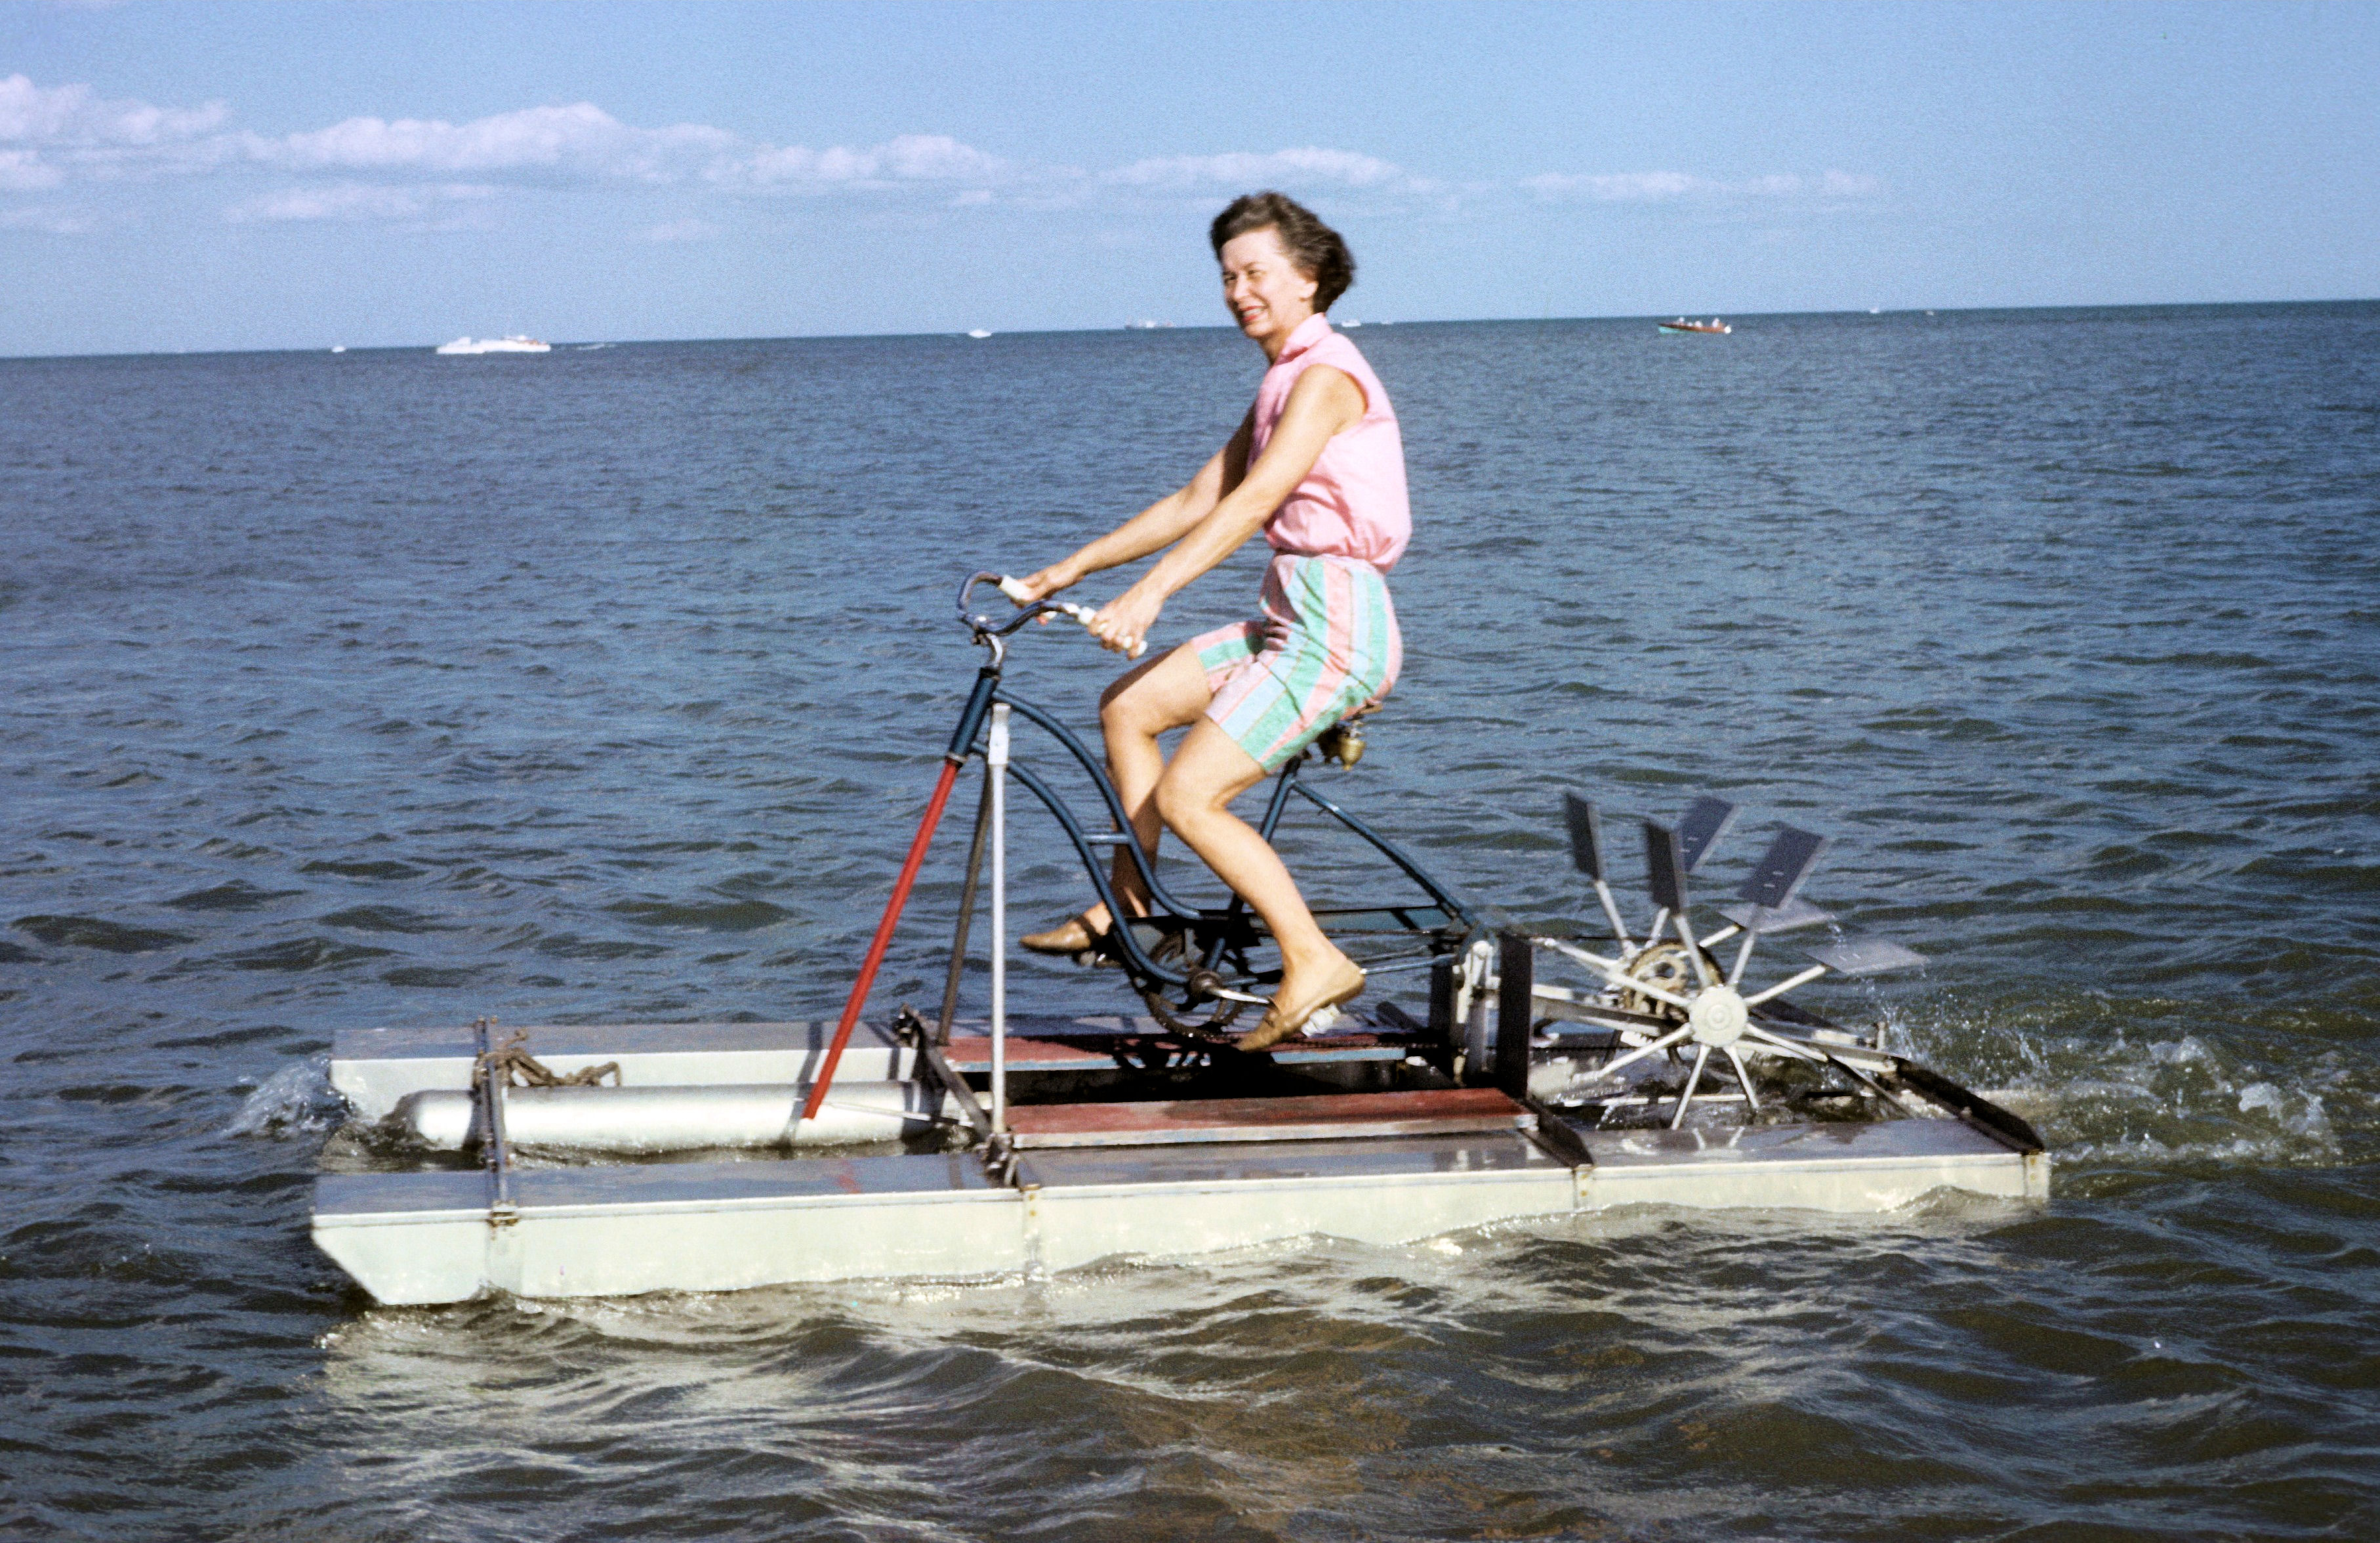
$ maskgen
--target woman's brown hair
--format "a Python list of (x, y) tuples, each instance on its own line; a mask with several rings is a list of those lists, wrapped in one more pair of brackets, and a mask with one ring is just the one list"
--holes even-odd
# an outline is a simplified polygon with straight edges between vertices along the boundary
[(1210, 226), (1210, 242), (1219, 259), (1223, 245), (1237, 237), (1266, 228), (1277, 229), (1281, 244), (1301, 273), (1316, 282), (1315, 310), (1323, 312), (1354, 283), (1355, 262), (1342, 237), (1306, 208), (1282, 193), (1269, 190), (1240, 196), (1216, 216)]

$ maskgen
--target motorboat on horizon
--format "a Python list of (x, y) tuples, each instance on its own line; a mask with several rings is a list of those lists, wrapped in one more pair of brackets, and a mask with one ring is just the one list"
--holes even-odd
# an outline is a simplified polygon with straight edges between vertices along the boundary
[(1731, 327), (1714, 316), (1709, 322), (1691, 321), (1682, 316), (1673, 321), (1658, 323), (1659, 332), (1665, 334), (1703, 334), (1724, 335), (1731, 334)]
[(436, 346), (434, 353), (443, 356), (472, 356), (499, 353), (547, 353), (552, 351), (552, 344), (523, 334), (513, 334), (505, 337), (478, 339), (466, 335)]

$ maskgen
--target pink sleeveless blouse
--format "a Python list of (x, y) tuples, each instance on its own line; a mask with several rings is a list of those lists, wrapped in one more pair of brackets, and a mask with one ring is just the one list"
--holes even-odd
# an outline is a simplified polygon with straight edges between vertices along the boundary
[(1270, 516), (1264, 529), (1269, 544), (1279, 553), (1354, 559), (1385, 576), (1402, 555), (1411, 537), (1411, 519), (1400, 430), (1387, 394), (1355, 346), (1318, 314), (1300, 325), (1261, 381), (1255, 401), (1250, 465), (1260, 457), (1278, 423), (1296, 380), (1310, 365), (1324, 364), (1346, 373), (1361, 387), (1366, 407), (1358, 424), (1331, 437), (1308, 474)]

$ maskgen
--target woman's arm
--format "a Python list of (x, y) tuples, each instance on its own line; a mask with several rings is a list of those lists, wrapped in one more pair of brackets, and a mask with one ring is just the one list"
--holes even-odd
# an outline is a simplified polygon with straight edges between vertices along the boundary
[(1151, 570), (1101, 611), (1090, 625), (1105, 647), (1128, 653), (1156, 622), (1165, 600), (1218, 564), (1257, 532), (1305, 479), (1332, 436), (1360, 423), (1366, 405), (1361, 388), (1344, 372), (1322, 364), (1308, 368), (1296, 382), (1263, 455)]
[(1044, 568), (1023, 579), (1022, 605), (1071, 587), (1088, 575), (1136, 560), (1174, 542), (1214, 510), (1220, 501), (1241, 484), (1246, 475), (1248, 452), (1253, 434), (1253, 408), (1226, 444), (1209, 459), (1185, 486), (1152, 505), (1113, 531), (1087, 544), (1061, 563)]

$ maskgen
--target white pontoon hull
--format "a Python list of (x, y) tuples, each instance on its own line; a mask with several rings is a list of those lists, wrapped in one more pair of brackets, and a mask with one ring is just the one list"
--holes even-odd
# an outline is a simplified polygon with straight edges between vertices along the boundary
[[(317, 1180), (313, 1238), (373, 1296), (388, 1304), (455, 1303), (493, 1290), (542, 1298), (717, 1290), (855, 1278), (981, 1278), (1070, 1269), (1110, 1258), (1179, 1257), (1318, 1235), (1393, 1245), (1498, 1222), (1645, 1204), (1843, 1212), (1889, 1211), (1945, 1187), (2014, 1200), (2046, 1197), (2049, 1160), (1979, 1123), (1948, 1115), (1879, 1122), (1582, 1133), (1585, 1162), (1530, 1130), (1219, 1145), (1066, 1148), (1019, 1153), (1013, 1184), (995, 1184), (978, 1152), (515, 1168), (508, 1209), (494, 1205), (489, 1176), (477, 1171), (331, 1174)], [(616, 1060), (624, 1081), (722, 1087), (753, 1076), (804, 1083), (824, 1039), (823, 1025), (783, 1024), (534, 1029), (541, 1058), (558, 1073)], [(343, 1034), (333, 1079), (368, 1118), (426, 1088), (468, 1087), (470, 1062), (462, 1030)], [(913, 1054), (866, 1030), (844, 1060), (851, 1075), (883, 1080)]]

